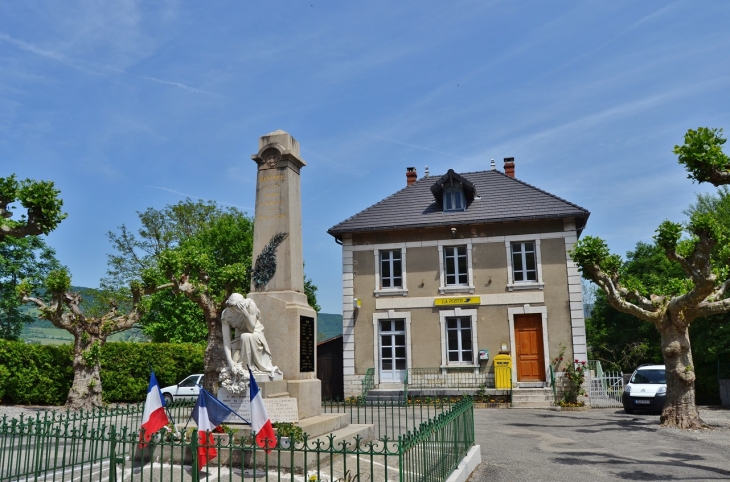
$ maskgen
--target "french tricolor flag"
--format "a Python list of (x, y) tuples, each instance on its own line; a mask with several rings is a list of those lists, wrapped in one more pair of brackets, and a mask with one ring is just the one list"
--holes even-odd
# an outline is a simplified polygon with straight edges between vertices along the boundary
[(153, 434), (170, 423), (165, 410), (164, 400), (161, 393), (159, 385), (153, 371), (151, 373), (148, 390), (143, 413), (140, 437), (140, 448), (144, 448), (147, 444), (142, 442), (149, 442)]
[(252, 372), (249, 367), (250, 381), (250, 403), (251, 423), (252, 431), (256, 433), (256, 441), (257, 445), (268, 450), (276, 446), (276, 437), (270, 420), (268, 415), (259, 389)]

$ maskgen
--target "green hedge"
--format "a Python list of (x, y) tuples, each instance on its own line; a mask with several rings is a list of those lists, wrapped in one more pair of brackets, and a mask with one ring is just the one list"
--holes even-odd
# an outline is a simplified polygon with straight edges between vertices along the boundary
[(30, 345), (25, 343), (0, 340), (0, 368), (0, 372), (6, 375), (0, 382), (0, 392), (3, 392), (2, 399), (4, 403), (48, 405), (64, 404), (72, 382), (73, 374), (71, 359), (72, 353), (72, 345)]
[[(158, 381), (162, 387), (174, 384), (193, 373), (202, 373), (204, 347), (197, 345), (177, 344), (109, 342), (103, 348), (101, 354), (101, 374), (104, 402), (136, 402), (144, 399), (149, 381), (148, 362), (155, 371)], [(72, 358), (72, 345), (36, 345), (0, 340), (0, 397), (3, 403), (43, 405), (59, 405), (64, 404), (73, 379)]]

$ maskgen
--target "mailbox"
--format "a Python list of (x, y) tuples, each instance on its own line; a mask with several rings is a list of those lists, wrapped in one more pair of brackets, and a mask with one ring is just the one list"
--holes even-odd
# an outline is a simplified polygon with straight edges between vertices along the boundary
[(511, 378), (512, 374), (512, 359), (510, 355), (504, 354), (500, 354), (494, 357), (495, 387), (497, 389), (512, 389), (512, 382)]

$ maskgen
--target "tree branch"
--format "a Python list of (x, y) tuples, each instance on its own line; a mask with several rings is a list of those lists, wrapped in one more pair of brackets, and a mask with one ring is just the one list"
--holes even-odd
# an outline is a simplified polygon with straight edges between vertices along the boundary
[[(656, 323), (662, 319), (664, 310), (661, 305), (655, 305), (645, 298), (635, 292), (630, 292), (616, 283), (610, 276), (603, 272), (597, 264), (582, 267), (584, 270), (599, 287), (601, 287), (606, 294), (609, 304), (618, 310), (632, 315), (644, 321), (652, 323)], [(643, 306), (641, 307), (626, 300), (629, 296), (635, 298)]]
[(54, 295), (54, 303), (49, 306), (41, 299), (25, 295), (20, 299), (24, 303), (33, 303), (38, 307), (41, 313), (39, 318), (49, 320), (55, 327), (69, 331), (72, 331), (73, 327), (73, 320), (66, 316), (64, 316), (63, 309), (63, 305)]
[(45, 233), (43, 229), (36, 221), (29, 218), (25, 224), (19, 224), (11, 227), (5, 224), (0, 225), (0, 241), (2, 241), (8, 236), (19, 238), (34, 235), (40, 235)]
[(726, 170), (730, 168), (730, 166), (725, 166), (725, 168), (721, 170), (717, 168), (709, 168), (707, 172), (707, 181), (717, 187), (730, 184), (730, 171)]
[[(689, 266), (688, 274), (693, 282), (693, 288), (687, 293), (672, 298), (669, 303), (669, 309), (672, 311), (685, 311), (689, 314), (693, 308), (699, 305), (712, 294), (715, 289), (715, 284), (717, 279), (716, 275), (712, 272), (711, 254), (716, 242), (706, 233), (698, 233), (699, 240), (696, 245), (690, 261), (685, 261)], [(674, 250), (666, 250), (666, 254), (669, 259), (678, 260), (679, 257)]]

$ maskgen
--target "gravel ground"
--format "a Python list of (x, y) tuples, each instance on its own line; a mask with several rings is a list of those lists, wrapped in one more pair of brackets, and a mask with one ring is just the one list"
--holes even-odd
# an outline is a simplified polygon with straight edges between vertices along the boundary
[(7, 405), (0, 405), (0, 418), (7, 415), (7, 419), (18, 418), (22, 415), (35, 417), (38, 412), (65, 410), (63, 407), (53, 406), (39, 406)]

